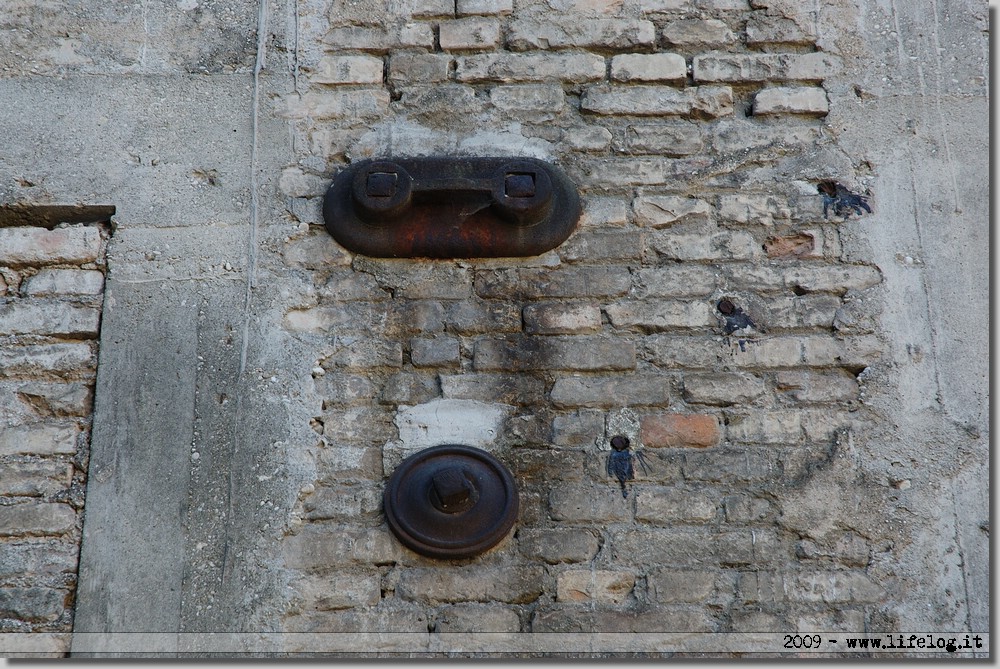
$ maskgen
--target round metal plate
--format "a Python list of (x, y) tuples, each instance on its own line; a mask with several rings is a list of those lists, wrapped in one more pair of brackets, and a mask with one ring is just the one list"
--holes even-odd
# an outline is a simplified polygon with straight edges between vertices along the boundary
[[(442, 445), (423, 450), (405, 459), (391, 475), (384, 494), (384, 511), (390, 527), (401, 543), (420, 554), (437, 558), (465, 558), (480, 554), (498, 543), (513, 528), (518, 512), (518, 494), (513, 477), (507, 468), (492, 455), (480, 449), (459, 445)], [(467, 486), (469, 495), (451, 489), (450, 494), (463, 499), (450, 505), (441, 501), (453, 499), (442, 486)]]

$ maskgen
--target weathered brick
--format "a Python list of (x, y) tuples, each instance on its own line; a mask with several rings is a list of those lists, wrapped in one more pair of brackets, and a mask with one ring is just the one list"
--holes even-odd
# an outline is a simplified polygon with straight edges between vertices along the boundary
[[(589, 456), (583, 450), (550, 448), (545, 438), (543, 448), (528, 448), (521, 446), (514, 450), (510, 457), (512, 471), (516, 480), (544, 482), (556, 480), (576, 481), (582, 479), (585, 463)], [(521, 417), (517, 417), (511, 422), (516, 426)]]
[(785, 269), (781, 273), (781, 281), (787, 287), (806, 292), (832, 292), (840, 295), (850, 290), (860, 291), (879, 284), (881, 280), (881, 272), (875, 267), (864, 265), (804, 265)]
[(566, 107), (566, 95), (561, 87), (549, 84), (525, 84), (521, 85), (506, 85), (498, 86), (490, 91), (490, 99), (492, 104), (499, 109), (506, 111), (523, 112), (546, 112), (557, 113), (563, 111)]
[(739, 193), (719, 196), (718, 215), (720, 220), (743, 224), (772, 225), (777, 221), (789, 221), (794, 214), (786, 198), (770, 194), (750, 193)]
[(410, 340), (411, 361), (415, 367), (453, 367), (458, 365), (461, 359), (459, 339), (453, 337), (443, 335), (431, 338), (415, 338)]
[(60, 344), (37, 345), (18, 347), (3, 347), (0, 351), (0, 377), (28, 377), (37, 378), (53, 374), (59, 375), (92, 370), (96, 367), (96, 358), (90, 346), (85, 343), (63, 343)]
[(494, 49), (500, 43), (500, 22), (495, 19), (476, 16), (448, 21), (444, 21), (439, 24), (439, 40), (442, 50), (447, 51)]
[(748, 572), (739, 574), (739, 596), (746, 603), (764, 603), (789, 600), (811, 602), (838, 603), (869, 602), (881, 601), (885, 594), (885, 590), (863, 573), (848, 571), (837, 571), (833, 572), (805, 572), (793, 573), (767, 572)]
[(672, 46), (687, 48), (712, 48), (723, 47), (735, 43), (736, 37), (725, 22), (717, 19), (682, 19), (667, 23), (663, 29), (662, 34), (666, 43)]
[(818, 87), (773, 87), (764, 89), (756, 94), (753, 104), (753, 116), (780, 114), (826, 115), (829, 111), (829, 106), (825, 90)]
[(85, 296), (102, 294), (104, 287), (104, 274), (97, 270), (51, 269), (46, 268), (22, 282), (21, 293), (28, 296), (72, 295)]
[(644, 332), (654, 332), (679, 328), (701, 328), (713, 326), (717, 321), (710, 305), (699, 301), (669, 302), (660, 300), (654, 301), (639, 301), (631, 300), (606, 305), (605, 310), (614, 328), (638, 330)]
[(461, 82), (497, 81), (506, 83), (511, 82), (557, 82), (580, 83), (604, 79), (606, 69), (604, 58), (595, 54), (574, 53), (570, 54), (530, 54), (496, 53), (469, 56), (457, 58), (456, 80)]
[(584, 569), (586, 570), (567, 570), (558, 574), (556, 584), (556, 602), (592, 602), (608, 604), (620, 604), (626, 601), (635, 584), (635, 576), (632, 572)]
[(76, 452), (77, 440), (80, 431), (77, 425), (64, 423), (44, 423), (12, 427), (0, 428), (0, 455), (29, 454), (35, 455), (72, 454)]
[(476, 293), (483, 298), (499, 298), (509, 300), (555, 297), (567, 298), (578, 297), (591, 299), (624, 295), (631, 288), (631, 275), (626, 267), (573, 267), (553, 269), (529, 268), (516, 268), (477, 272), (475, 285)]
[(382, 84), (384, 64), (381, 58), (358, 55), (336, 56), (328, 55), (321, 58), (315, 69), (309, 76), (309, 80), (314, 83), (325, 84)]
[(625, 128), (620, 144), (620, 150), (633, 154), (647, 153), (672, 157), (682, 157), (700, 153), (704, 147), (703, 131), (695, 122), (684, 120), (674, 120), (668, 122), (653, 124), (631, 124)]
[(293, 118), (309, 118), (316, 121), (335, 120), (346, 120), (359, 123), (384, 116), (388, 110), (390, 99), (388, 91), (381, 89), (352, 89), (346, 90), (314, 91), (307, 93), (297, 100), (289, 104), (288, 115)]
[(376, 25), (386, 22), (392, 22), (413, 17), (426, 17), (450, 15), (454, 10), (454, 4), (448, 0), (409, 0), (403, 3), (391, 2), (387, 0), (369, 0), (362, 2), (355, 0), (334, 0), (330, 3), (329, 20), (334, 25)]
[(492, 447), (505, 421), (513, 411), (513, 407), (497, 403), (488, 403), (469, 400), (438, 399), (418, 406), (401, 407), (395, 419), (401, 441), (405, 447), (412, 450), (444, 444), (464, 444), (481, 448)]
[(587, 562), (595, 556), (599, 548), (599, 540), (593, 531), (580, 529), (546, 529), (524, 528), (518, 532), (518, 541), (521, 552), (530, 560), (539, 560), (549, 564)]
[(540, 20), (532, 18), (516, 18), (509, 24), (507, 42), (509, 49), (516, 51), (522, 51), (538, 49), (559, 49), (572, 47), (622, 49), (653, 46), (655, 41), (655, 26), (651, 21), (619, 18), (587, 18), (568, 16), (555, 20)]
[(551, 391), (551, 401), (557, 407), (602, 407), (609, 408), (619, 406), (662, 406), (668, 404), (671, 394), (672, 378), (667, 376), (656, 376), (643, 374), (620, 377), (605, 377), (581, 376), (565, 377), (557, 379)]
[(333, 443), (328, 448), (318, 449), (315, 453), (317, 468), (317, 474), (320, 481), (377, 480), (383, 476), (381, 447), (357, 447)]
[(101, 249), (101, 234), (97, 227), (77, 225), (50, 230), (38, 227), (8, 227), (0, 228), (0, 266), (17, 267), (48, 264), (67, 263), (80, 264), (97, 260)]
[(720, 232), (712, 234), (700, 233), (681, 233), (670, 230), (661, 230), (650, 234), (646, 243), (659, 257), (670, 260), (749, 260), (759, 258), (762, 250), (752, 235), (746, 232)]
[(616, 564), (691, 565), (752, 564), (758, 561), (764, 563), (780, 561), (783, 557), (777, 549), (777, 540), (772, 532), (746, 530), (727, 532), (714, 531), (709, 525), (704, 527), (627, 529), (614, 532), (611, 537), (611, 555)]
[(600, 308), (592, 304), (578, 304), (559, 302), (537, 303), (526, 306), (523, 311), (523, 316), (525, 331), (530, 334), (587, 334), (600, 331), (602, 324)]
[(746, 610), (741, 610), (735, 607), (730, 615), (731, 622), (730, 627), (734, 633), (775, 633), (775, 630), (790, 630), (791, 626), (784, 617), (763, 611), (756, 607)]
[(582, 409), (570, 414), (556, 416), (552, 422), (552, 443), (557, 446), (589, 446), (594, 444), (596, 437), (602, 436), (604, 432), (605, 418), (603, 411)]
[(839, 608), (831, 611), (808, 612), (798, 614), (794, 621), (794, 629), (800, 633), (807, 634), (815, 630), (823, 629), (835, 633), (852, 633), (856, 635), (864, 635), (866, 628), (866, 614), (863, 608), (852, 610)]
[(686, 116), (714, 118), (733, 114), (733, 99), (732, 88), (725, 86), (701, 86), (680, 89), (667, 86), (643, 85), (626, 86), (601, 86), (587, 89), (581, 97), (581, 110), (602, 115), (659, 116)]
[(349, 405), (367, 401), (373, 397), (375, 393), (374, 387), (368, 376), (345, 373), (327, 373), (316, 380), (317, 388), (324, 398), (324, 409), (329, 405), (333, 406), (342, 405)]
[(64, 574), (75, 574), (77, 570), (79, 545), (58, 542), (39, 544), (36, 540), (21, 541), (8, 540), (0, 543), (0, 579), (13, 581), (25, 577), (31, 578), (37, 583), (54, 579), (62, 580)]
[(373, 519), (381, 512), (382, 498), (381, 489), (362, 485), (328, 485), (319, 487), (303, 501), (306, 520), (336, 520), (349, 521), (357, 519)]
[(646, 157), (584, 159), (568, 166), (569, 175), (584, 189), (602, 189), (616, 187), (655, 186), (665, 185), (675, 188), (683, 188), (690, 179), (690, 175), (708, 166), (712, 162), (709, 158), (700, 157), (684, 159), (674, 159), (652, 156)]
[[(285, 633), (283, 651), (293, 655), (297, 653), (308, 654), (315, 653), (315, 644), (309, 641), (318, 633), (359, 634), (381, 629), (390, 630), (395, 633), (427, 634), (429, 621), (425, 607), (394, 600), (383, 600), (376, 607), (329, 611), (309, 611), (296, 615), (291, 615), (284, 619), (283, 629)], [(396, 642), (394, 635), (387, 635), (379, 645), (379, 650), (402, 652), (413, 649), (409, 646)], [(361, 652), (372, 650), (369, 645), (357, 645), (354, 650)]]
[(657, 334), (644, 338), (642, 345), (642, 358), (659, 366), (670, 368), (714, 368), (728, 361), (731, 356), (730, 348), (721, 338), (677, 335)]
[(561, 259), (568, 263), (581, 261), (594, 262), (604, 260), (636, 260), (641, 257), (643, 248), (643, 240), (638, 230), (633, 230), (611, 229), (613, 230), (589, 230), (579, 231), (570, 238), (567, 242), (560, 246), (558, 251)]
[[(581, 151), (603, 151), (611, 145), (613, 136), (610, 130), (601, 126), (582, 125), (564, 129), (560, 136), (560, 141), (569, 148)], [(581, 220), (581, 225), (588, 224)]]
[(446, 55), (421, 52), (404, 52), (392, 54), (389, 63), (389, 81), (397, 85), (436, 83), (443, 82), (448, 79), (452, 58)]
[(631, 518), (630, 502), (622, 497), (617, 487), (610, 484), (603, 486), (591, 486), (578, 483), (559, 486), (551, 489), (549, 495), (550, 515), (554, 520), (572, 522), (603, 522), (627, 520)]
[(653, 601), (663, 604), (684, 603), (702, 603), (712, 605), (724, 605), (733, 599), (734, 579), (729, 573), (714, 571), (690, 570), (681, 570), (670, 568), (663, 568), (652, 571), (647, 577), (648, 588)]
[(801, 411), (802, 426), (807, 440), (814, 442), (824, 442), (835, 438), (838, 432), (850, 427), (852, 423), (852, 418), (850, 414), (827, 410)]
[(326, 611), (350, 608), (357, 606), (369, 607), (377, 605), (381, 597), (380, 578), (377, 573), (351, 573), (340, 572), (321, 576), (308, 575), (293, 581), (291, 588), (293, 593), (291, 608), (308, 611)]
[(540, 379), (522, 374), (463, 374), (449, 375), (441, 374), (440, 381), (443, 398), (450, 399), (477, 400), (484, 402), (499, 402), (511, 405), (530, 405), (540, 403), (544, 397), (545, 383)]
[(641, 441), (648, 448), (709, 448), (720, 444), (721, 434), (718, 418), (708, 414), (658, 413), (641, 417)]
[(379, 259), (357, 256), (353, 264), (356, 271), (372, 275), (383, 289), (390, 290), (395, 297), (410, 299), (453, 299), (458, 300), (466, 298), (471, 294), (472, 275), (467, 269), (453, 265), (434, 265), (389, 259)]
[(327, 180), (317, 175), (307, 173), (297, 166), (292, 166), (283, 170), (279, 178), (279, 187), (282, 193), (293, 198), (316, 198), (323, 194), (327, 185)]
[(434, 36), (432, 24), (424, 22), (410, 22), (412, 23), (394, 24), (386, 28), (363, 26), (342, 26), (331, 29), (323, 38), (323, 42), (336, 50), (351, 49), (381, 53), (401, 48), (416, 47), (430, 50), (434, 48)]
[(57, 619), (63, 612), (68, 595), (67, 591), (38, 587), (29, 587), (25, 588), (0, 588), (0, 618), (13, 618), (21, 620), (38, 621), (51, 621)]
[(521, 631), (520, 617), (517, 611), (509, 607), (487, 604), (458, 603), (438, 608), (434, 615), (436, 624), (435, 631), (442, 634), (455, 633), (515, 633)]
[(723, 499), (723, 507), (726, 521), (731, 523), (744, 524), (757, 523), (765, 520), (771, 516), (774, 510), (772, 504), (766, 500), (749, 494), (741, 493), (742, 494), (730, 495)]
[(748, 405), (765, 393), (764, 381), (760, 378), (746, 373), (719, 373), (685, 375), (683, 379), (683, 396), (686, 402), (690, 403), (717, 406)]
[(776, 258), (783, 259), (822, 256), (822, 248), (817, 252), (816, 238), (814, 234), (802, 232), (781, 236), (771, 236), (766, 239), (763, 245), (764, 251), (769, 258)]
[(476, 15), (510, 14), (513, 10), (513, 0), (456, 0), (456, 11), (459, 16)]
[(43, 416), (60, 415), (85, 416), (89, 415), (92, 409), (93, 399), (93, 391), (90, 384), (78, 382), (62, 383), (49, 383), (37, 382), (21, 384), (16, 390), (18, 398), (26, 402), (32, 406), (36, 413)]
[(859, 393), (859, 386), (855, 375), (845, 371), (836, 370), (828, 372), (798, 371), (779, 372), (776, 377), (776, 389), (799, 402), (833, 402), (857, 400)]
[(522, 328), (522, 319), (520, 305), (506, 301), (495, 301), (462, 300), (447, 305), (445, 313), (445, 327), (448, 332), (460, 335), (511, 333), (520, 332)]
[(403, 571), (396, 589), (396, 594), (407, 600), (430, 604), (467, 601), (518, 603), (522, 604), (532, 602), (542, 593), (544, 570), (540, 567), (528, 565), (509, 567), (474, 565), (470, 567), (453, 567), (447, 570), (437, 569), (408, 569)]
[(862, 336), (838, 338), (814, 336), (802, 338), (802, 362), (807, 365), (814, 366), (838, 366), (850, 369), (867, 367), (881, 358), (885, 349), (875, 336)]
[(641, 268), (636, 274), (636, 287), (634, 292), (637, 298), (688, 297), (707, 296), (714, 291), (719, 281), (719, 273), (714, 267), (703, 265), (670, 264), (665, 266)]
[(646, 486), (636, 497), (636, 520), (656, 525), (672, 525), (679, 522), (707, 522), (715, 519), (719, 501), (716, 496), (704, 491), (683, 489), (670, 487), (650, 487)]
[(354, 526), (322, 523), (311, 523), (303, 526), (299, 532), (284, 539), (282, 547), (285, 567), (309, 571), (326, 570), (346, 564), (381, 565), (399, 562), (404, 556), (404, 549), (392, 536), (388, 528), (378, 529), (367, 529)]
[(655, 54), (625, 54), (614, 56), (611, 62), (611, 78), (616, 81), (629, 82), (656, 82), (660, 81), (675, 82), (682, 82), (686, 80), (687, 72), (686, 63), (683, 57), (677, 54), (667, 53), (657, 53)]
[(484, 98), (478, 97), (474, 88), (462, 84), (440, 83), (415, 85), (397, 89), (400, 96), (399, 102), (395, 104), (412, 115), (415, 119), (427, 122), (439, 122), (467, 114), (478, 114), (487, 112), (487, 104)]
[(424, 403), (439, 396), (438, 380), (432, 375), (403, 372), (392, 375), (387, 379), (379, 398), (379, 402), (394, 404), (406, 404), (410, 405)]
[(324, 233), (310, 234), (300, 238), (290, 239), (285, 245), (282, 251), (283, 259), (286, 265), (297, 268), (312, 269), (342, 267), (351, 263), (350, 255), (332, 239), (332, 235)]
[(50, 495), (69, 488), (73, 472), (73, 466), (66, 463), (52, 462), (13, 462), (4, 465), (4, 471), (0, 476), (0, 495), (41, 497)]
[(693, 0), (638, 0), (638, 4), (643, 12), (656, 13), (665, 12), (686, 11), (694, 8), (694, 4)]
[(831, 560), (847, 566), (862, 568), (868, 567), (871, 560), (872, 548), (869, 542), (860, 536), (852, 532), (845, 532), (834, 539), (818, 543), (808, 539), (804, 539), (796, 543), (795, 551), (796, 557), (802, 560)]
[(741, 414), (731, 413), (727, 414), (726, 436), (729, 441), (740, 443), (767, 444), (794, 444), (800, 442), (803, 436), (802, 415), (799, 411), (773, 411), (769, 412), (759, 411), (752, 414)]
[(636, 215), (636, 222), (641, 225), (653, 228), (660, 228), (682, 223), (710, 223), (713, 216), (713, 209), (709, 203), (701, 199), (679, 196), (656, 195), (652, 196), (645, 195), (636, 198), (632, 205)]
[(692, 481), (705, 481), (729, 483), (739, 481), (773, 480), (781, 474), (782, 469), (779, 455), (771, 451), (764, 452), (745, 448), (741, 450), (727, 450), (715, 449), (706, 452), (690, 451), (685, 453), (682, 471), (684, 479)]
[[(581, 634), (606, 633), (662, 633), (666, 631), (675, 632), (705, 633), (717, 630), (717, 624), (701, 609), (654, 607), (637, 612), (611, 608), (595, 608), (592, 604), (568, 605), (564, 604), (557, 607), (541, 607), (537, 609), (532, 620), (532, 632)], [(580, 653), (579, 641), (569, 636), (563, 653)]]
[(402, 367), (402, 348), (401, 343), (397, 341), (376, 339), (369, 337), (338, 337), (335, 341), (335, 350), (323, 363), (324, 368), (333, 369), (340, 367), (372, 368), (377, 367)]
[(5, 506), (0, 506), (0, 536), (49, 536), (63, 534), (76, 526), (77, 515), (68, 504), (54, 503), (31, 502)]
[(747, 21), (745, 32), (747, 45), (752, 47), (769, 46), (780, 44), (785, 45), (809, 46), (815, 43), (817, 36), (808, 21), (797, 22), (794, 18), (772, 14), (768, 12), (754, 12)]
[(290, 330), (300, 332), (324, 333), (332, 331), (366, 333), (391, 336), (412, 333), (431, 333), (441, 331), (444, 326), (444, 306), (437, 301), (399, 301), (368, 303), (360, 301), (337, 305), (322, 306), (301, 310), (292, 310), (285, 315), (284, 326)]
[(634, 345), (629, 342), (594, 336), (553, 336), (549, 337), (531, 336), (511, 337), (504, 339), (483, 339), (476, 342), (474, 350), (474, 364), (477, 371), (494, 371), (575, 370), (584, 371), (627, 370), (635, 368), (636, 360)]
[(694, 57), (694, 78), (696, 82), (755, 82), (800, 80), (805, 81), (820, 81), (833, 74), (839, 69), (840, 61), (838, 57), (822, 52), (801, 54), (737, 54), (713, 53)]
[(335, 442), (341, 445), (355, 445), (374, 446), (395, 436), (390, 413), (383, 408), (361, 405), (346, 408), (330, 407), (325, 410), (320, 418), (324, 425), (322, 432), (326, 437), (328, 442)]
[(9, 334), (58, 335), (85, 337), (93, 337), (100, 331), (100, 308), (80, 306), (58, 301), (41, 299), (34, 299), (0, 304), (0, 335)]
[(580, 223), (580, 227), (596, 227), (611, 226), (620, 227), (627, 224), (629, 212), (627, 201), (619, 197), (587, 196), (584, 201)]

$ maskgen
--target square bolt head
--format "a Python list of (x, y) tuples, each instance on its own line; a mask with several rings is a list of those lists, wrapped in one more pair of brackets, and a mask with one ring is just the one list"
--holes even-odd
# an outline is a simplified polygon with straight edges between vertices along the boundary
[(529, 198), (535, 196), (535, 175), (531, 173), (512, 173), (505, 176), (505, 193), (508, 197)]
[(374, 172), (368, 175), (366, 186), (366, 194), (371, 197), (391, 197), (395, 192), (395, 187), (397, 179), (397, 174), (385, 172)]

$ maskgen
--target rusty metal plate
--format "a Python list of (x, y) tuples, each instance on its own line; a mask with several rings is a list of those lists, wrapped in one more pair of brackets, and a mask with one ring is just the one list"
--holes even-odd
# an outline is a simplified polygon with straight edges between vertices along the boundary
[(389, 526), (400, 542), (416, 552), (429, 557), (448, 559), (468, 558), (479, 554), (495, 545), (505, 537), (515, 523), (519, 505), (516, 485), (510, 471), (492, 455), (480, 449), (459, 445), (442, 445), (423, 450), (409, 457), (398, 466), (389, 479), (383, 498), (384, 510)]
[(362, 161), (345, 168), (335, 178), (324, 198), (324, 219), (327, 230), (345, 249), (372, 257), (455, 258), (518, 257), (539, 255), (558, 246), (572, 234), (582, 212), (576, 188), (558, 167), (534, 158), (487, 157), (433, 157)]

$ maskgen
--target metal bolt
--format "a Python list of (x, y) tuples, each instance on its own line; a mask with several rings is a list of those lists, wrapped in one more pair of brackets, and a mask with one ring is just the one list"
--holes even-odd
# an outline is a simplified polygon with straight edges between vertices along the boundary
[(630, 445), (630, 440), (626, 436), (622, 435), (618, 435), (611, 438), (610, 444), (615, 451), (623, 451), (628, 449)]
[(391, 197), (394, 193), (398, 174), (385, 172), (373, 172), (368, 175), (366, 185), (366, 194), (370, 197)]
[(535, 182), (535, 175), (530, 173), (510, 173), (505, 176), (505, 194), (509, 197), (527, 198), (534, 197), (536, 193)]
[(454, 513), (464, 510), (469, 507), (474, 500), (475, 490), (465, 470), (460, 467), (447, 467), (435, 473), (432, 478), (431, 497), (431, 502), (437, 509), (446, 513)]

